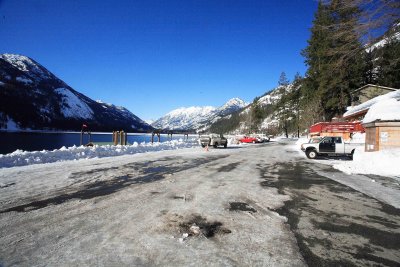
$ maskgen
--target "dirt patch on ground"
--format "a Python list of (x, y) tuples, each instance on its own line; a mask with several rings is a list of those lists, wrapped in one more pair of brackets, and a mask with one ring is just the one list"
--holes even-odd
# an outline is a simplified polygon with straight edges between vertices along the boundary
[(276, 187), (279, 193), (292, 196), (292, 200), (285, 202), (285, 206), (275, 211), (281, 215), (287, 217), (291, 229), (295, 234), (301, 253), (309, 266), (369, 266), (373, 265), (386, 266), (399, 266), (400, 258), (400, 210), (367, 196), (341, 184), (319, 175), (310, 168), (307, 163), (301, 162), (293, 163), (288, 162), (270, 166), (259, 166), (262, 178), (261, 187)]
[(222, 222), (214, 220), (210, 220), (198, 214), (192, 214), (188, 216), (184, 216), (176, 214), (172, 214), (167, 216), (167, 226), (175, 232), (175, 236), (179, 237), (183, 235), (185, 238), (198, 236), (200, 237), (202, 236), (208, 239), (213, 237), (217, 235), (223, 235), (231, 233), (231, 230), (224, 227)]
[(257, 210), (253, 208), (246, 203), (242, 202), (230, 202), (229, 205), (230, 205), (229, 210), (232, 211), (246, 211), (254, 213), (258, 211)]

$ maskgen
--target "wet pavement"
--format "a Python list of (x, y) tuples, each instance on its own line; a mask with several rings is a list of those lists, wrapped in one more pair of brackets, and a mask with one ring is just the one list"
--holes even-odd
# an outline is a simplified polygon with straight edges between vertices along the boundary
[[(281, 215), (287, 217), (291, 229), (295, 234), (301, 253), (309, 266), (400, 266), (400, 210), (327, 178), (316, 173), (313, 169), (320, 168), (311, 163), (301, 161), (296, 162), (276, 164), (259, 167), (262, 178), (261, 185), (265, 187), (276, 187), (280, 194), (290, 195), (292, 199), (286, 202), (284, 206), (276, 210)], [(331, 169), (330, 172), (340, 172)]]

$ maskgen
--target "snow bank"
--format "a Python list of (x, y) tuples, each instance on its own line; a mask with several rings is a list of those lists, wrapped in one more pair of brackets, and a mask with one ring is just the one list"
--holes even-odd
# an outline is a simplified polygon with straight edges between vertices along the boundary
[(399, 162), (400, 156), (400, 149), (393, 149), (374, 152), (365, 152), (364, 147), (360, 147), (356, 149), (354, 154), (353, 161), (336, 161), (333, 165), (334, 168), (344, 172), (348, 174), (372, 174), (384, 176), (396, 176), (400, 178), (400, 166)]
[(393, 99), (385, 99), (376, 103), (370, 107), (370, 108), (365, 116), (363, 120), (363, 123), (367, 123), (372, 122), (376, 120), (400, 120), (400, 101), (395, 100), (397, 99), (391, 98)]
[(366, 133), (361, 133), (357, 132), (353, 134), (350, 140), (349, 140), (345, 142), (354, 143), (365, 143), (366, 137)]
[(138, 144), (136, 141), (133, 145), (126, 146), (116, 145), (118, 146), (111, 145), (87, 147), (82, 146), (78, 147), (74, 146), (69, 148), (63, 147), (59, 149), (51, 151), (44, 150), (31, 152), (18, 150), (12, 153), (4, 155), (0, 155), (0, 168), (4, 168), (29, 165), (34, 164), (51, 163), (60, 161), (73, 160), (106, 157), (140, 153), (155, 151), (170, 150), (174, 149), (187, 148), (198, 146), (196, 139), (184, 141), (180, 139), (159, 143), (145, 143), (145, 142)]

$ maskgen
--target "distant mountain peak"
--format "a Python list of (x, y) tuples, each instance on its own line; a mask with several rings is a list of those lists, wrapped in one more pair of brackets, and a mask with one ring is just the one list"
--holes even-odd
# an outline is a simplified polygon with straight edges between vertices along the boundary
[(4, 60), (12, 65), (32, 78), (41, 80), (46, 79), (55, 78), (55, 76), (50, 72), (42, 66), (32, 59), (26, 56), (15, 54), (9, 54), (5, 53), (0, 55), (0, 58)]
[(240, 106), (244, 107), (243, 106), (247, 105), (247, 103), (241, 99), (237, 97), (233, 98), (232, 98), (226, 102), (223, 106), (231, 106), (233, 105)]
[(207, 128), (207, 127), (221, 118), (230, 114), (243, 108), (247, 105), (244, 101), (239, 98), (232, 98), (223, 105), (218, 108), (211, 106), (202, 106), (182, 107), (171, 111), (161, 118), (152, 123), (152, 126), (157, 128), (173, 130), (197, 130)]

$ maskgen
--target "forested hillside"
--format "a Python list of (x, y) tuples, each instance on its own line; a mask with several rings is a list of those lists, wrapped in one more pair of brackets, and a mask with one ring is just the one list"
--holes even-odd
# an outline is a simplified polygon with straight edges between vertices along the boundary
[[(350, 104), (350, 92), (366, 84), (374, 84), (396, 88), (400, 88), (400, 1), (342, 0), (332, 0), (330, 1), (319, 1), (318, 8), (315, 14), (307, 46), (300, 52), (304, 58), (307, 66), (305, 77), (301, 77), (297, 74), (292, 81), (287, 80), (284, 71), (278, 81), (278, 87), (260, 97), (255, 98), (253, 102), (246, 110), (231, 115), (212, 125), (211, 130), (218, 132), (237, 132), (248, 133), (260, 131), (273, 134), (282, 133), (286, 135), (293, 134), (298, 135), (305, 130), (312, 124), (319, 121), (329, 121), (336, 116), (340, 118)], [(276, 96), (269, 103), (262, 101), (266, 96)]]

